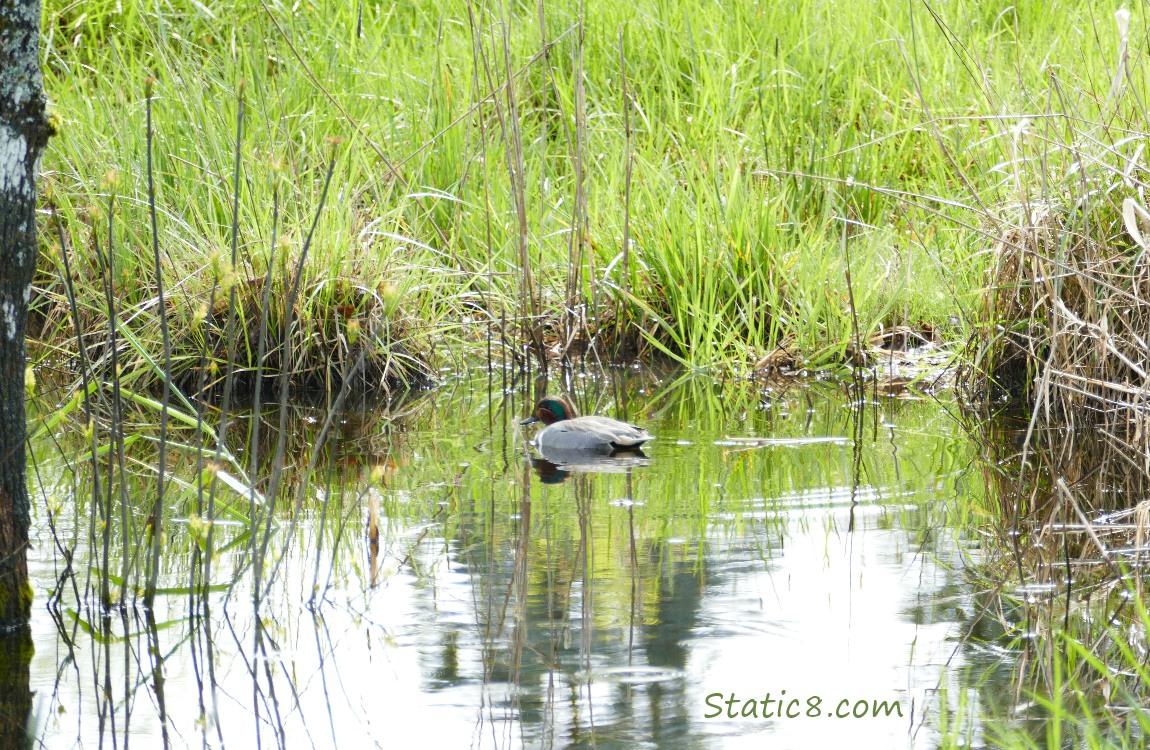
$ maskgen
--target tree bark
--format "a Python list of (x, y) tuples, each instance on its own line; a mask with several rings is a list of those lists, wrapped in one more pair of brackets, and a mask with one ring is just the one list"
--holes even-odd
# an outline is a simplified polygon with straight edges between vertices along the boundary
[(38, 251), (36, 235), (36, 183), (41, 157), (50, 134), (38, 52), (41, 7), (39, 0), (0, 0), (0, 637), (27, 630), (32, 598), (26, 559), (30, 518), (26, 474), (25, 373), (27, 312)]
[(0, 748), (33, 748), (29, 718), (31, 712), (33, 695), (30, 686), (30, 666), (33, 655), (33, 639), (29, 628), (23, 627), (16, 631), (0, 636)]

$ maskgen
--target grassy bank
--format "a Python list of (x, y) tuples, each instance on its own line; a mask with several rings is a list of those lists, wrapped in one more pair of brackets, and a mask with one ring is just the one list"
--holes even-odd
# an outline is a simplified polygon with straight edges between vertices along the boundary
[[(815, 0), (729, 7), (687, 0), (631, 6), (615, 3), (467, 4), (168, 3), (150, 7), (47, 3), (44, 17), (46, 80), (61, 127), (45, 162), (47, 199), (60, 211), (64, 241), (48, 226), (40, 287), (41, 341), (74, 350), (74, 319), (66, 314), (61, 243), (70, 257), (82, 328), (108, 317), (103, 273), (123, 319), (152, 358), (159, 352), (146, 175), (145, 79), (154, 75), (155, 206), (175, 358), (192, 368), (202, 354), (225, 358), (221, 319), (229, 290), (238, 292), (240, 364), (252, 363), (265, 274), (279, 301), (300, 271), (295, 366), (314, 374), (384, 348), (440, 368), (493, 339), (500, 357), (542, 347), (553, 354), (599, 342), (607, 356), (617, 351), (672, 354), (692, 364), (748, 370), (757, 363), (826, 365), (846, 361), (851, 344), (902, 323), (952, 341), (966, 337), (987, 274), (988, 220), (1020, 196), (1013, 166), (1020, 136), (1039, 138), (1049, 115), (1052, 74), (1076, 92), (1108, 90), (1121, 45), (1111, 17), (1096, 17), (1087, 2), (1020, 3), (1007, 11), (975, 3), (876, 3), (864, 9)], [(1062, 104), (1087, 122), (1097, 117), (1100, 102), (1083, 95)], [(285, 332), (290, 311), (272, 303), (270, 331)], [(325, 207), (320, 204), (327, 167), (335, 169)], [(298, 264), (314, 221), (306, 262)], [(245, 111), (237, 150), (240, 99)]]

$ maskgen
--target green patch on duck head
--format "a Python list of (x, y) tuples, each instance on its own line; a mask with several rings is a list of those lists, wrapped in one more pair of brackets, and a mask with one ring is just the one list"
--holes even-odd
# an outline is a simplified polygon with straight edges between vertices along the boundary
[(562, 398), (554, 397), (545, 397), (538, 402), (534, 414), (537, 419), (547, 424), (574, 418), (575, 414), (571, 408)]

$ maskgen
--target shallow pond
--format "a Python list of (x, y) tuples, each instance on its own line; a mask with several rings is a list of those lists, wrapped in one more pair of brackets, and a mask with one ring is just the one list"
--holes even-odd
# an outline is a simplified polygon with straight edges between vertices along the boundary
[[(639, 373), (619, 370), (604, 378), (570, 377), (580, 408), (639, 421), (657, 435), (645, 459), (556, 467), (537, 460), (518, 421), (531, 412), (529, 387), (506, 390), (498, 375), (454, 382), (395, 406), (346, 411), (301, 494), (296, 492), (327, 410), (298, 406), (290, 415), (281, 494), (261, 576), (259, 618), (253, 616), (253, 553), (239, 495), (219, 495), (209, 594), (203, 601), (187, 588), (203, 568), (192, 492), (173, 493), (155, 623), (139, 607), (102, 616), (85, 589), (89, 509), (56, 486), (46, 493), (58, 509), (52, 519), (39, 507), (32, 567), (37, 595), (34, 618), (35, 737), (45, 747), (108, 747), (127, 736), (134, 747), (350, 747), (517, 748), (937, 747), (945, 735), (984, 745), (977, 719), (985, 704), (1008, 700), (1010, 654), (967, 638), (977, 605), (963, 569), (978, 548), (963, 536), (985, 505), (986, 483), (950, 397), (855, 397), (847, 385), (826, 383), (770, 390), (684, 377), (673, 384)], [(76, 548), (76, 575), (53, 607), (46, 606), (63, 568), (57, 545)], [(271, 456), (279, 416), (265, 412), (260, 451)], [(40, 472), (61, 472), (60, 451), (40, 446)]]

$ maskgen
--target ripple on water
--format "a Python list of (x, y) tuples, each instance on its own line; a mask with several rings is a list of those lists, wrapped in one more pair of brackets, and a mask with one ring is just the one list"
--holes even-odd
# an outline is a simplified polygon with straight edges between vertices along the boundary
[(655, 666), (631, 665), (630, 666), (612, 667), (592, 670), (591, 679), (595, 681), (609, 682), (634, 685), (667, 682), (683, 678), (685, 674), (682, 670)]

